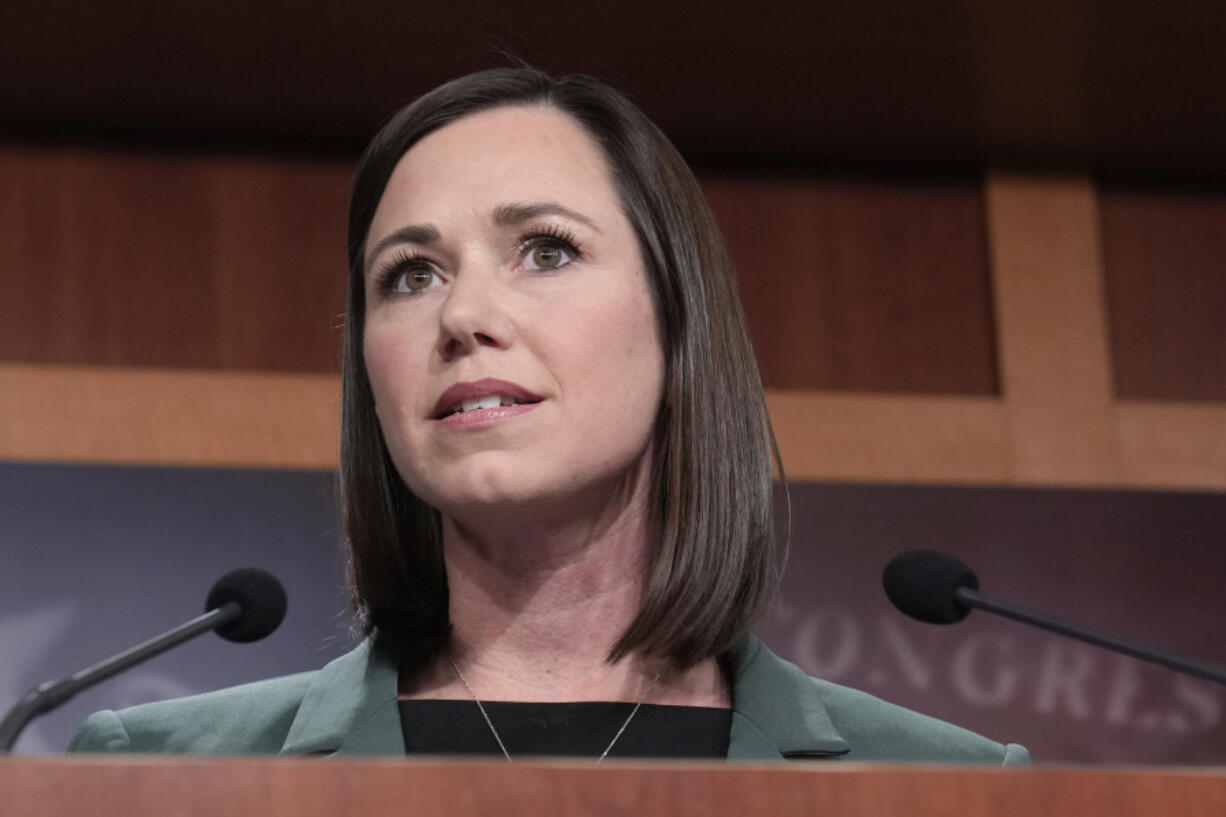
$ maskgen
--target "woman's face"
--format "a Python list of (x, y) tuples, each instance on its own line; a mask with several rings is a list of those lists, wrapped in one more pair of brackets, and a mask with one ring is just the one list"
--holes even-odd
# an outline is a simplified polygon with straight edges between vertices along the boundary
[(644, 465), (662, 393), (664, 362), (655, 313), (635, 234), (623, 211), (600, 148), (575, 120), (551, 107), (501, 107), (467, 116), (423, 138), (398, 162), (375, 214), (366, 247), (365, 360), (384, 437), (400, 475), (415, 494), (454, 518), (476, 520), (482, 512), (531, 511), (605, 501), (623, 479)]

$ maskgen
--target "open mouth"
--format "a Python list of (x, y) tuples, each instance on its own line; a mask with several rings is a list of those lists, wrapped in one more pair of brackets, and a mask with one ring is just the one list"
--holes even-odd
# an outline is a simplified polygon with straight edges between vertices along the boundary
[(538, 400), (521, 399), (505, 395), (495, 394), (483, 397), (461, 400), (438, 414), (434, 419), (443, 419), (452, 415), (476, 411), (519, 405), (530, 405), (542, 402)]

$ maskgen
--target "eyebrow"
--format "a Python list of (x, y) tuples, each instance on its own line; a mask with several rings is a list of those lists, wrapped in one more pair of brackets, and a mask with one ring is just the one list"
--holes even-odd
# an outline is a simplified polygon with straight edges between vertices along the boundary
[(371, 263), (381, 253), (390, 246), (403, 243), (428, 244), (438, 241), (440, 237), (439, 229), (430, 224), (422, 225), (409, 225), (398, 229), (381, 239), (367, 255), (364, 266), (369, 269)]
[(502, 226), (514, 226), (538, 217), (549, 215), (558, 216), (584, 224), (598, 233), (602, 232), (592, 220), (585, 215), (556, 203), (546, 202), (523, 202), (498, 205), (493, 212), (493, 219), (496, 224)]
[[(542, 216), (559, 216), (585, 225), (598, 233), (603, 234), (595, 222), (583, 214), (556, 203), (546, 202), (519, 202), (499, 205), (493, 210), (493, 222), (499, 226), (515, 226)], [(388, 247), (401, 243), (428, 244), (439, 241), (440, 235), (438, 228), (431, 224), (421, 224), (401, 227), (380, 240), (367, 255), (365, 262), (366, 269)]]

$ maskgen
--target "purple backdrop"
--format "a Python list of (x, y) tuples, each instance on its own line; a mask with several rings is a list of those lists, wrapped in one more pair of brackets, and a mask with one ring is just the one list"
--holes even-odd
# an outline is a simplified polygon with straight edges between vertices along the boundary
[(914, 622), (894, 610), (880, 589), (881, 568), (895, 553), (912, 548), (941, 549), (966, 561), (980, 575), (981, 591), (1209, 662), (1226, 665), (1226, 495), (1105, 491), (821, 485), (805, 484), (792, 489), (794, 545), (781, 599), (759, 628), (764, 640), (813, 674), (856, 687), (1000, 739), (1025, 743), (1039, 762), (1226, 763), (1226, 689), (981, 612), (956, 625), (935, 626)]
[[(953, 627), (933, 627), (909, 621), (893, 610), (880, 591), (880, 569), (895, 553), (918, 546), (947, 550), (977, 568), (984, 591), (1214, 663), (1226, 664), (1226, 495), (1130, 492), (856, 485), (799, 484), (792, 486), (793, 546), (783, 592), (758, 629), (769, 645), (810, 671), (1001, 739), (1026, 743), (1039, 762), (1206, 764), (1226, 762), (1226, 690), (980, 613)], [(0, 707), (6, 708), (37, 682), (67, 674), (198, 613), (212, 580), (234, 566), (254, 565), (272, 570), (286, 582), (291, 607), (283, 628), (260, 645), (234, 645), (209, 635), (80, 696), (61, 710), (35, 722), (18, 743), (18, 752), (60, 752), (85, 714), (98, 708), (123, 706), (321, 666), (351, 645), (331, 474), (317, 472), (0, 464)]]

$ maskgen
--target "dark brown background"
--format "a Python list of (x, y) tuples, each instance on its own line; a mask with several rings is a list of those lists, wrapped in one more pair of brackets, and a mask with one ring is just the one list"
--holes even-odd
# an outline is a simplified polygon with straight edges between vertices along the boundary
[(895, 0), (772, 0), (751, 4), (668, 1), (619, 3), (535, 2), (403, 3), (390, 0), (360, 0), (342, 5), (314, 0), (185, 4), (132, 0), (102, 5), (62, 0), (12, 0), (5, 7), (0, 54), (0, 125), (31, 132), (165, 138), (357, 151), (390, 111), (432, 86), (467, 71), (508, 62), (507, 52), (545, 68), (598, 74), (634, 96), (692, 158), (704, 163), (989, 165), (1032, 164), (1077, 169), (1226, 173), (1226, 117), (1222, 79), (1226, 74), (1226, 10), (1216, 0), (1168, 0), (1162, 3), (1085, 0), (902, 2)]

